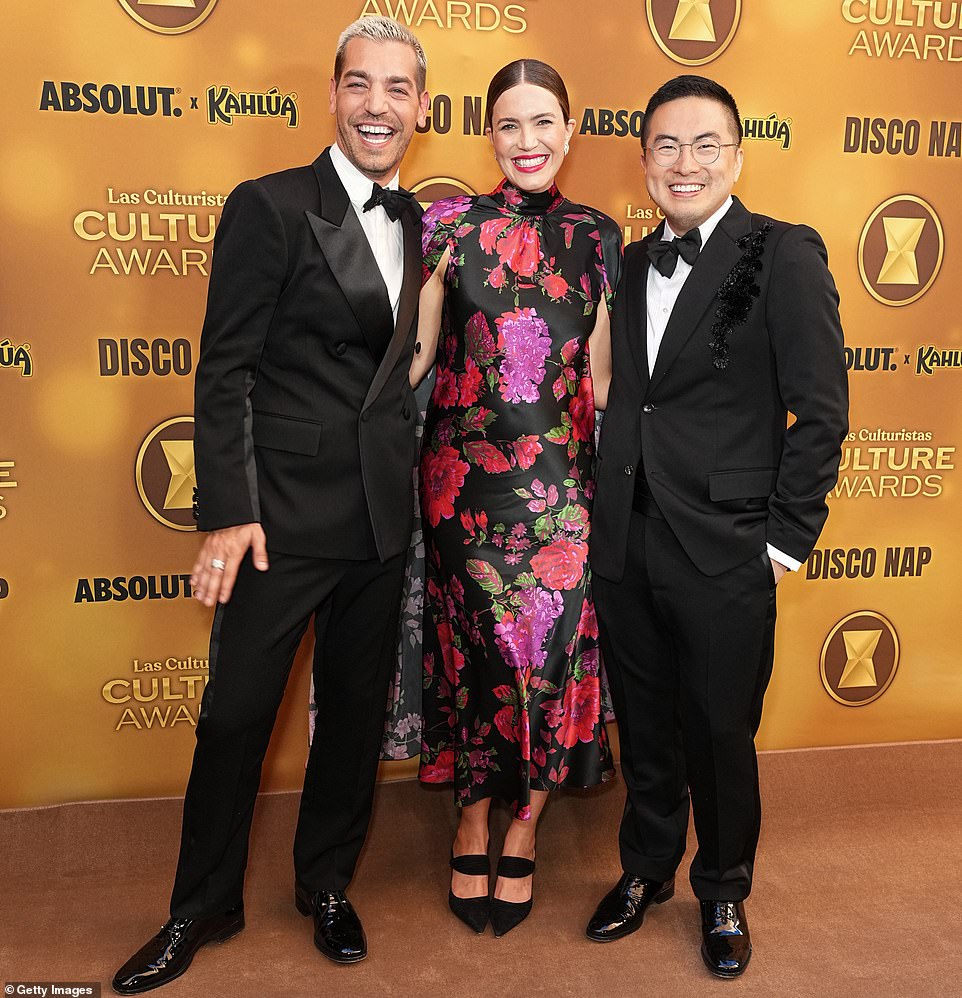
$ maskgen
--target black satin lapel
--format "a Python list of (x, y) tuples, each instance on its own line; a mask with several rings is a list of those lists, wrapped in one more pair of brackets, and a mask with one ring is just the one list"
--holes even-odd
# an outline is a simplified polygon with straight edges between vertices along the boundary
[(386, 287), (366, 236), (354, 212), (349, 209), (344, 215), (343, 224), (338, 225), (307, 210), (306, 214), (320, 248), (336, 281), (354, 313), (361, 331), (375, 359), (381, 359), (393, 325), (393, 318)]
[(323, 218), (337, 226), (341, 226), (350, 203), (346, 191), (340, 181), (330, 156), (330, 147), (327, 147), (317, 158), (312, 165), (317, 179), (321, 203), (320, 208), (320, 213)]
[(413, 208), (404, 210), (400, 220), (403, 232), (403, 273), (397, 320), (395, 326), (395, 336), (399, 333), (406, 335), (417, 309), (421, 284), (422, 266), (421, 226), (418, 213)]
[(414, 208), (406, 208), (399, 220), (403, 231), (403, 269), (402, 284), (398, 306), (398, 314), (393, 336), (380, 364), (366, 396), (363, 409), (376, 399), (397, 362), (399, 355), (404, 348), (417, 311), (421, 282), (422, 255), (420, 218)]
[[(701, 252), (676, 301), (658, 352), (649, 387), (653, 390), (664, 375), (695, 331), (716, 296), (719, 286), (740, 257), (741, 252), (729, 232), (720, 222)], [(705, 351), (709, 349), (706, 335)]]

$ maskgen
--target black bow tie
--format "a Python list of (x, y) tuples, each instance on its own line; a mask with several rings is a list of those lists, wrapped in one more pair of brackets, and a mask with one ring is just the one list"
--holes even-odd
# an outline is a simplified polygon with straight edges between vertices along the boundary
[(409, 205), (413, 197), (411, 193), (402, 189), (394, 190), (384, 188), (374, 182), (372, 195), (363, 206), (363, 213), (382, 205), (389, 218), (393, 221), (397, 221), (405, 207)]
[(670, 241), (663, 240), (650, 244), (647, 249), (647, 254), (651, 263), (664, 277), (668, 278), (672, 276), (676, 268), (679, 255), (691, 266), (696, 262), (701, 246), (701, 236), (698, 228), (693, 228), (682, 237), (676, 237)]

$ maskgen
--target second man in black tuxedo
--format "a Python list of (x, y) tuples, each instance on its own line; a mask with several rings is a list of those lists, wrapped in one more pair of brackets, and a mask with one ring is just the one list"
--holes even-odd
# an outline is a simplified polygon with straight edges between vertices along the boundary
[(415, 403), (407, 378), (415, 337), (421, 262), (419, 208), (410, 196), (397, 191), (397, 169), (427, 105), (424, 51), (410, 31), (385, 18), (365, 18), (348, 27), (339, 40), (330, 94), (338, 140), (312, 164), (243, 183), (228, 198), (217, 234), (195, 395), (199, 529), (209, 532), (192, 575), (196, 597), (216, 610), (212, 629), (209, 684), (202, 702), (169, 923), (118, 972), (112, 986), (123, 995), (150, 990), (185, 972), (198, 946), (233, 935), (243, 927), (243, 884), (250, 826), (264, 756), (296, 648), (313, 616), (315, 637), (314, 678), (319, 714), (306, 770), (294, 847), (296, 907), (314, 918), (315, 942), (335, 962), (356, 962), (367, 954), (362, 924), (345, 896), (368, 826), (394, 652), (404, 563), (413, 514), (412, 472), (416, 454)]
[(601, 436), (591, 548), (603, 653), (619, 727), (627, 800), (619, 837), (624, 876), (600, 905), (586, 932), (595, 941), (615, 940), (639, 927), (648, 904), (669, 899), (685, 848), (690, 801), (699, 845), (689, 875), (702, 909), (703, 959), (715, 975), (737, 977), (748, 963), (752, 948), (742, 903), (749, 893), (761, 817), (754, 740), (773, 663), (776, 583), (784, 572), (806, 560), (827, 517), (826, 495), (836, 480), (841, 443), (847, 429), (847, 388), (837, 296), (822, 241), (814, 230), (752, 214), (730, 193), (742, 167), (741, 128), (735, 101), (723, 87), (701, 77), (685, 76), (666, 83), (652, 98), (645, 113), (642, 157), (649, 195), (664, 213), (665, 225), (628, 249), (612, 321), (613, 381)]

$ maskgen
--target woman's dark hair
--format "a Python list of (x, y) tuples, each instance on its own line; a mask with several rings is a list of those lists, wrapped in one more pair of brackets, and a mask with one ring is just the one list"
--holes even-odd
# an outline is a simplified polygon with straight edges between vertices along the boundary
[(551, 66), (541, 61), (533, 59), (520, 59), (506, 65), (495, 74), (490, 83), (487, 91), (485, 115), (485, 130), (492, 127), (493, 108), (500, 96), (508, 90), (522, 83), (526, 83), (546, 89), (557, 99), (565, 122), (570, 118), (570, 105), (567, 90), (559, 73)]
[(658, 107), (675, 100), (690, 97), (708, 98), (721, 104), (729, 113), (732, 123), (734, 133), (740, 144), (743, 135), (738, 108), (731, 93), (715, 81), (696, 75), (682, 75), (666, 82), (652, 95), (645, 110), (641, 141), (643, 146), (647, 144), (650, 116)]

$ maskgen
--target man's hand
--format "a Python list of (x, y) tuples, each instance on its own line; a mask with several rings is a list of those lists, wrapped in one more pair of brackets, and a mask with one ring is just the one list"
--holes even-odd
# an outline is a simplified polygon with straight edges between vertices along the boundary
[(212, 531), (207, 536), (192, 570), (190, 581), (196, 599), (208, 606), (213, 606), (215, 602), (227, 603), (230, 599), (240, 564), (248, 549), (252, 549), (254, 567), (261, 571), (267, 571), (269, 566), (264, 531), (259, 523), (249, 523)]
[(776, 560), (770, 558), (774, 575), (776, 585), (778, 584), (782, 577), (788, 571), (787, 567)]

